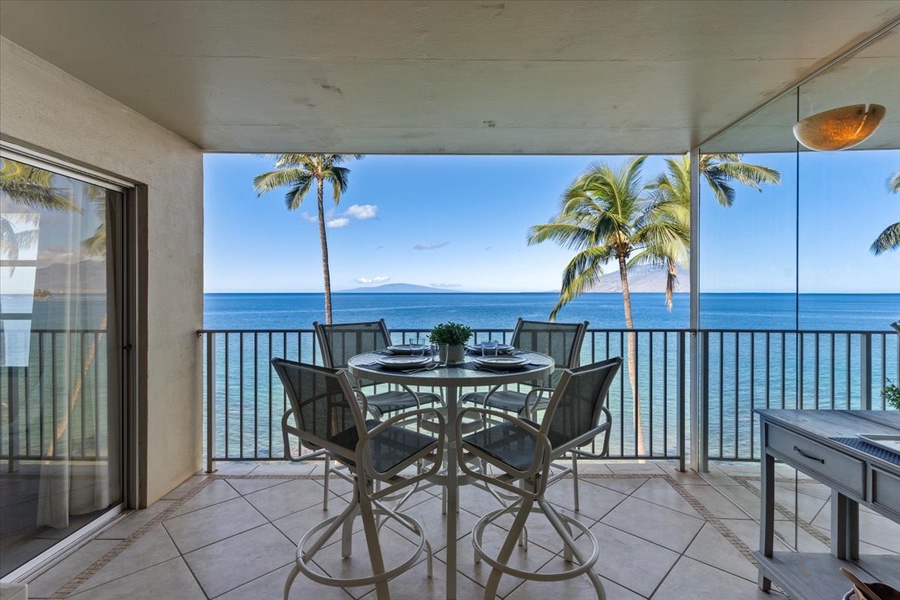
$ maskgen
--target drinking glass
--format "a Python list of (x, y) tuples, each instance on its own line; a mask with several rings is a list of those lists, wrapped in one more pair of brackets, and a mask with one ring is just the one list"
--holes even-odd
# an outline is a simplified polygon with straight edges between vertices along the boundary
[(410, 346), (411, 354), (414, 356), (420, 356), (424, 355), (425, 347), (423, 343), (421, 342), (418, 334), (417, 334), (409, 338), (408, 343)]
[(481, 347), (483, 356), (497, 356), (498, 352), (499, 343), (493, 339), (488, 341), (482, 342)]

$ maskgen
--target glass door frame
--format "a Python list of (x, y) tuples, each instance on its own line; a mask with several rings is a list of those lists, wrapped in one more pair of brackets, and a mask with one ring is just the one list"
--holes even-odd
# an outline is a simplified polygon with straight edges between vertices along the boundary
[(122, 500), (107, 510), (99, 517), (34, 557), (0, 579), (3, 583), (23, 581), (63, 554), (119, 517), (122, 511), (140, 506), (140, 465), (138, 457), (139, 404), (138, 315), (138, 303), (141, 298), (138, 287), (139, 231), (143, 213), (138, 207), (143, 206), (144, 188), (140, 184), (72, 162), (3, 137), (0, 141), (0, 156), (122, 194), (122, 210), (114, 211), (115, 219), (108, 225), (116, 231), (114, 246), (108, 249), (118, 265), (117, 283), (109, 301), (117, 303), (115, 330), (117, 339), (109, 341), (110, 346), (118, 349), (117, 363), (119, 372), (115, 380), (121, 409), (121, 462)]

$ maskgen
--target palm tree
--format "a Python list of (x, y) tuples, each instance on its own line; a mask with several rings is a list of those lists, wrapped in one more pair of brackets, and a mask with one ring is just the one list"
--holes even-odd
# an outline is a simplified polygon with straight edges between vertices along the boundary
[[(900, 222), (889, 225), (877, 238), (870, 247), (870, 251), (876, 256), (888, 251), (897, 249), (900, 245)], [(891, 193), (900, 193), (900, 170), (888, 180), (888, 188)]]
[[(81, 212), (80, 208), (64, 190), (53, 186), (51, 172), (10, 160), (4, 159), (0, 165), (0, 193), (6, 196), (12, 201), (33, 209), (54, 210), (73, 212)], [(37, 229), (20, 230), (10, 219), (0, 216), (0, 254), (9, 260), (17, 260), (20, 248), (29, 247), (37, 240)], [(20, 219), (18, 225), (33, 226), (37, 225), (37, 214)]]
[(761, 184), (780, 184), (781, 179), (779, 171), (763, 166), (744, 163), (740, 154), (702, 154), (699, 159), (699, 173), (708, 183), (719, 204), (725, 207), (729, 207), (734, 203), (735, 191), (731, 184), (734, 181), (752, 187), (761, 192)]
[(676, 223), (680, 235), (676, 238), (661, 239), (649, 246), (645, 261), (657, 264), (664, 264), (667, 270), (667, 276), (665, 292), (667, 309), (671, 311), (673, 307), (673, 298), (677, 277), (677, 265), (685, 263), (688, 259), (690, 246), (690, 164), (688, 156), (666, 159), (667, 171), (661, 174), (649, 187), (654, 192), (659, 210)]
[[(677, 266), (686, 262), (689, 256), (690, 236), (690, 158), (686, 155), (666, 160), (667, 169), (649, 186), (658, 195), (658, 203), (668, 211), (669, 217), (679, 222), (686, 235), (680, 239), (660, 240), (661, 244), (652, 245), (642, 261), (665, 265), (667, 270), (666, 295), (667, 309), (672, 310), (674, 289), (677, 279)], [(735, 190), (731, 184), (735, 181), (761, 191), (761, 184), (780, 184), (781, 177), (778, 171), (763, 166), (744, 163), (740, 154), (702, 154), (699, 161), (700, 175), (705, 179), (720, 205), (730, 207), (734, 202)]]
[(305, 196), (314, 182), (316, 183), (319, 233), (321, 246), (325, 301), (326, 323), (332, 324), (332, 304), (323, 194), (325, 181), (331, 184), (333, 201), (337, 205), (343, 192), (348, 188), (349, 169), (338, 165), (348, 160), (360, 159), (363, 155), (315, 154), (276, 154), (275, 170), (264, 173), (254, 178), (253, 183), (259, 195), (284, 186), (290, 186), (284, 198), (289, 211), (294, 211), (300, 207)]
[[(607, 164), (594, 164), (572, 183), (563, 195), (559, 213), (548, 223), (532, 227), (529, 233), (529, 245), (551, 240), (562, 246), (577, 252), (564, 269), (560, 297), (549, 318), (553, 321), (562, 307), (595, 284), (604, 274), (604, 265), (611, 260), (617, 262), (621, 282), (626, 325), (629, 330), (634, 328), (628, 277), (628, 267), (660, 253), (665, 244), (685, 237), (684, 226), (672, 214), (671, 207), (644, 193), (641, 171), (646, 156), (635, 158), (616, 171)], [(629, 333), (627, 357), (629, 376), (633, 397), (633, 416), (637, 434), (638, 454), (645, 452), (640, 411), (640, 401), (636, 378), (635, 333)]]

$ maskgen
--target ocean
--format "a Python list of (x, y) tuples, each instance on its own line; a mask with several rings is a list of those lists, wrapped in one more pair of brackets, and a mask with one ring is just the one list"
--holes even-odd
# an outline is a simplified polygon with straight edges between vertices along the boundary
[[(704, 329), (776, 330), (890, 331), (890, 323), (900, 319), (900, 294), (700, 294), (700, 326)], [(477, 329), (512, 329), (517, 317), (533, 320), (546, 320), (557, 300), (557, 295), (550, 293), (397, 293), (335, 293), (333, 297), (334, 322), (372, 321), (383, 317), (391, 330), (428, 329), (440, 322), (456, 321)], [(212, 293), (205, 295), (204, 329), (260, 329), (293, 330), (310, 328), (314, 320), (324, 321), (323, 294), (290, 294)], [(663, 293), (632, 293), (632, 303), (635, 327), (643, 329), (683, 329), (689, 327), (689, 294), (675, 293), (673, 311), (667, 310)], [(590, 321), (590, 328), (607, 329), (626, 328), (621, 294), (591, 293), (580, 296), (561, 310), (558, 321)]]

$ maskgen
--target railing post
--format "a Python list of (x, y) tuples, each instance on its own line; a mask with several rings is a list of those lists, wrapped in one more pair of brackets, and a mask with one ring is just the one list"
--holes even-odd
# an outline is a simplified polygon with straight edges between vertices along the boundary
[(206, 472), (211, 473), (215, 472), (214, 464), (215, 444), (215, 400), (216, 396), (215, 389), (215, 333), (207, 332), (206, 337), (207, 371), (207, 396), (206, 400), (207, 404), (207, 424)]
[(860, 342), (860, 409), (865, 410), (872, 410), (872, 363), (871, 359), (872, 353), (872, 343), (871, 334), (862, 332)]
[(677, 435), (678, 469), (681, 473), (685, 471), (685, 382), (687, 370), (686, 369), (686, 344), (685, 340), (686, 334), (682, 333), (678, 337), (677, 380), (677, 388), (676, 392), (677, 400)]
[(697, 437), (698, 449), (698, 456), (697, 463), (699, 472), (705, 473), (709, 471), (708, 465), (709, 445), (709, 332), (703, 331), (701, 335), (700, 351), (699, 396), (698, 408), (699, 424)]
[(18, 419), (19, 405), (19, 375), (20, 367), (7, 367), (8, 401), (8, 446), (9, 450), (8, 463), (8, 470), (10, 473), (18, 471), (18, 461), (16, 460), (19, 444), (19, 423)]

